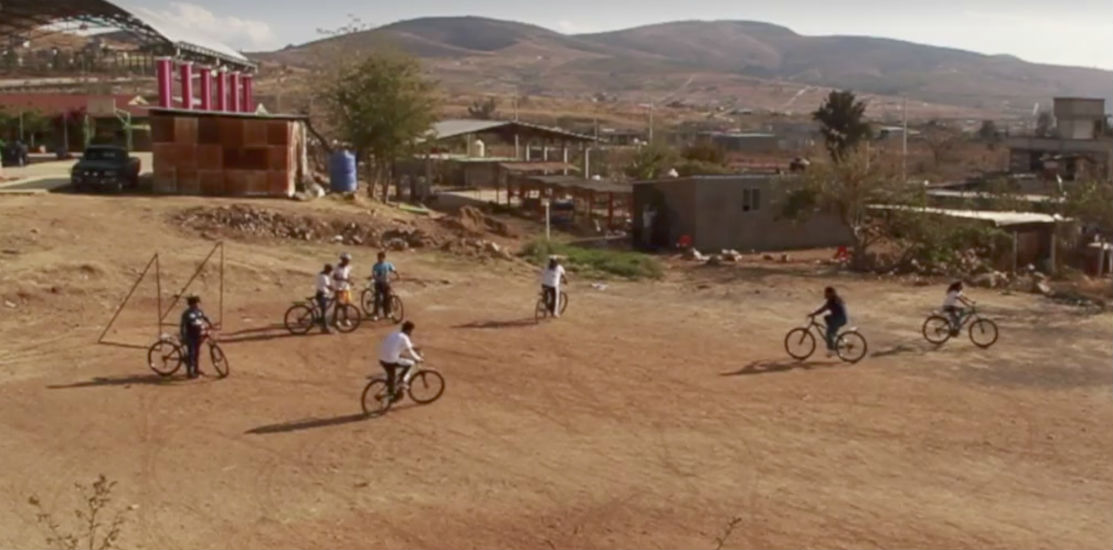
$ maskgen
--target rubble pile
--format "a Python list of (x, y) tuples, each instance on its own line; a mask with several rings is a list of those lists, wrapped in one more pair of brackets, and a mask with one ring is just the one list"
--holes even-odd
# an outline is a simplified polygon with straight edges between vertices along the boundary
[(514, 237), (506, 223), (490, 217), (483, 213), (480, 209), (470, 206), (463, 206), (456, 215), (440, 218), (439, 222), (444, 226), (454, 231), (476, 235), (488, 232), (505, 237)]

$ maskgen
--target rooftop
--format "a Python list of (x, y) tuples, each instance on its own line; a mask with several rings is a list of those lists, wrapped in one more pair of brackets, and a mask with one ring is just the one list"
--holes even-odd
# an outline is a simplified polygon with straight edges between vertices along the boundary
[(916, 207), (901, 205), (870, 205), (869, 208), (879, 210), (906, 210), (958, 218), (988, 221), (999, 227), (1030, 224), (1048, 224), (1066, 221), (1068, 220), (1059, 215), (1033, 212), (1013, 212), (935, 208), (931, 207)]
[(596, 141), (593, 137), (560, 129), (518, 121), (481, 120), (477, 119), (447, 119), (435, 122), (429, 136), (433, 140), (440, 140), (475, 134), (498, 134), (503, 140), (512, 141), (515, 135), (559, 141), (589, 142)]
[(0, 94), (0, 109), (12, 113), (23, 111), (36, 111), (47, 116), (54, 116), (69, 112), (78, 112), (84, 110), (88, 107), (90, 100), (96, 100), (110, 98), (114, 99), (116, 108), (128, 112), (134, 116), (148, 116), (148, 103), (141, 96), (128, 94), (100, 95), (56, 93), (11, 93), (9, 94)]

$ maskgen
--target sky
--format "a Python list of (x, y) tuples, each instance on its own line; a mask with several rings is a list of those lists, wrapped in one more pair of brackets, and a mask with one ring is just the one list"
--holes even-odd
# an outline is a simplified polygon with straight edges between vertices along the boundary
[(319, 29), (337, 29), (357, 17), (365, 24), (377, 25), (426, 16), (474, 15), (531, 23), (564, 33), (598, 32), (668, 21), (698, 19), (754, 20), (782, 25), (804, 35), (850, 34), (883, 37), (992, 54), (1011, 54), (1028, 61), (1113, 69), (1113, 0), (1067, 0), (1061, 4), (1040, 0), (704, 0), (203, 0), (131, 0), (210, 34), (215, 38), (241, 50), (269, 50), (320, 38)]

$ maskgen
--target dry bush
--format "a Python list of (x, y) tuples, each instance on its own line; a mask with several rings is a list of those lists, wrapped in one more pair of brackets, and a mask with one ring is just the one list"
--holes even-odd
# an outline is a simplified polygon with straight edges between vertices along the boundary
[[(36, 520), (45, 530), (45, 541), (47, 546), (67, 550), (85, 549), (90, 550), (107, 550), (116, 548), (131, 508), (119, 509), (112, 515), (110, 509), (112, 494), (117, 482), (108, 480), (102, 473), (90, 486), (75, 482), (75, 487), (81, 495), (84, 505), (73, 509), (74, 525), (65, 525), (52, 511), (45, 509), (40, 499), (33, 494), (28, 500), (29, 505), (36, 509)], [(104, 518), (110, 514), (112, 518), (108, 524), (104, 523)]]

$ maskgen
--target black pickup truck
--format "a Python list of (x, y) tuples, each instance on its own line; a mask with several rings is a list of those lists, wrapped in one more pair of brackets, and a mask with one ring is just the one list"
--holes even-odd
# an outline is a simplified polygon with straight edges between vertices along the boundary
[(74, 166), (71, 173), (71, 184), (77, 192), (94, 191), (103, 191), (120, 192), (126, 189), (134, 189), (139, 186), (140, 160), (136, 157), (130, 157), (124, 147), (100, 145), (87, 147), (82, 157)]

